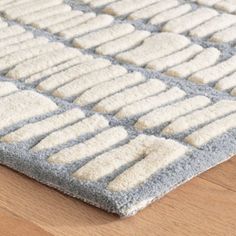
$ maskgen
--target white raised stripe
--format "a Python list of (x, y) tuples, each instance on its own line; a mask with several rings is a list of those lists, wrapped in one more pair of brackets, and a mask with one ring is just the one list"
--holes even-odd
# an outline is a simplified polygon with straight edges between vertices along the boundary
[(225, 76), (235, 71), (236, 69), (236, 56), (233, 56), (227, 60), (217, 64), (217, 65), (207, 68), (201, 71), (197, 72), (190, 77), (189, 80), (195, 82), (195, 83), (204, 84), (211, 82), (216, 81)]
[(122, 0), (111, 4), (106, 7), (105, 6), (104, 12), (105, 12), (109, 14), (116, 15), (124, 15), (140, 9), (147, 6), (152, 4), (153, 3), (160, 1), (161, 0), (144, 0), (140, 1), (134, 0)]
[(24, 78), (49, 68), (60, 63), (68, 60), (76, 56), (81, 55), (80, 51), (73, 48), (62, 48), (62, 49), (44, 54), (36, 57), (34, 58), (21, 63), (16, 66), (11, 70), (7, 73), (7, 76), (11, 78), (18, 79)]
[(51, 26), (52, 26), (60, 23), (69, 19), (74, 18), (83, 14), (81, 11), (68, 11), (70, 12), (62, 13), (58, 14), (54, 16), (48, 17), (44, 19), (33, 22), (32, 21), (32, 25), (38, 28), (42, 28), (43, 29), (49, 27), (48, 29), (50, 32)]
[(82, 34), (88, 33), (92, 31), (97, 30), (101, 28), (107, 27), (107, 26), (111, 25), (114, 19), (112, 16), (103, 14), (86, 21), (86, 22), (76, 26), (60, 32), (59, 35), (65, 37), (63, 38), (69, 39), (75, 36), (84, 35)]
[(192, 10), (192, 8), (190, 4), (185, 4), (180, 6), (163, 12), (158, 14), (155, 16), (149, 21), (150, 23), (155, 25), (160, 24), (169, 20), (173, 19), (182, 15), (186, 13), (187, 13)]
[(220, 42), (226, 43), (232, 41), (236, 39), (236, 26), (233, 26), (229, 28), (216, 33), (210, 38), (210, 41), (215, 42), (222, 43)]
[(190, 129), (211, 121), (234, 111), (236, 111), (236, 101), (224, 100), (222, 100), (212, 105), (201, 110), (196, 111), (188, 115), (179, 118), (166, 127), (162, 132), (164, 134), (171, 135), (180, 133), (186, 131)]
[(220, 119), (217, 120), (213, 122), (194, 132), (185, 138), (185, 141), (192, 145), (196, 147), (200, 147), (209, 142), (213, 139), (218, 137), (219, 136), (220, 136), (226, 132), (231, 129), (236, 128), (236, 113), (232, 114), (227, 116), (227, 117)]
[(5, 22), (0, 21), (0, 27), (1, 31), (2, 29), (7, 27), (9, 25)]
[(219, 16), (217, 16), (213, 18), (201, 25), (190, 31), (190, 35), (196, 37), (205, 37), (210, 35), (218, 31), (226, 28), (230, 26), (235, 23), (236, 23), (236, 16), (234, 15), (227, 14), (223, 14)]
[(148, 31), (141, 31), (137, 30), (133, 32), (124, 36), (109, 42), (105, 43), (102, 45), (96, 48), (96, 52), (99, 54), (106, 55), (110, 55), (118, 53), (129, 49), (138, 45), (146, 38), (152, 34)]
[(128, 18), (132, 20), (145, 19), (147, 19), (153, 17), (153, 16), (166, 10), (176, 6), (180, 4), (181, 3), (177, 0), (163, 0), (165, 1), (160, 1), (154, 4), (137, 11), (131, 14)]
[(218, 15), (217, 11), (207, 8), (200, 8), (195, 11), (189, 13), (172, 20), (165, 24), (162, 30), (165, 31), (178, 33), (182, 33), (191, 29), (197, 26), (213, 17)]
[(74, 39), (73, 44), (73, 45), (77, 47), (86, 49), (100, 45), (103, 43), (116, 39), (120, 37), (128, 34), (134, 31), (136, 29), (131, 24), (127, 24), (125, 23), (123, 24), (116, 24), (107, 28), (96, 31), (78, 38)]
[(221, 0), (196, 0), (196, 2), (202, 5), (211, 6), (212, 6)]
[(34, 37), (32, 33), (30, 32), (25, 32), (25, 33), (18, 35), (7, 38), (7, 40), (5, 39), (0, 39), (0, 48), (5, 47), (9, 46), (7, 45), (17, 44), (21, 43), (29, 39), (32, 39)]
[(178, 65), (168, 70), (166, 73), (171, 76), (178, 77), (186, 77), (194, 73), (195, 72), (203, 69), (213, 65), (217, 62), (220, 57), (221, 52), (218, 49), (214, 48), (206, 48), (208, 49), (204, 49), (201, 53), (197, 55), (191, 60), (180, 65)]
[(161, 125), (174, 119), (182, 115), (184, 115), (190, 112), (203, 107), (209, 104), (211, 100), (204, 96), (194, 96), (196, 97), (189, 98), (174, 104), (159, 108), (143, 116), (136, 122), (135, 127), (142, 130), (160, 126)]
[(65, 84), (77, 78), (82, 75), (108, 66), (111, 65), (111, 62), (107, 60), (103, 59), (96, 59), (92, 60), (86, 61), (85, 62), (78, 65), (76, 65), (64, 71), (63, 71), (51, 76), (45, 80), (40, 83), (37, 87), (37, 89), (45, 91), (48, 91), (56, 89), (56, 88)]
[(45, 0), (39, 0), (41, 1), (28, 2), (9, 8), (7, 8), (4, 12), (5, 16), (10, 19), (16, 19), (21, 16), (34, 12), (39, 11), (46, 8), (57, 5), (63, 2), (63, 0), (49, 0), (51, 1)]
[(34, 57), (44, 53), (57, 50), (65, 46), (61, 43), (49, 43), (44, 45), (38, 45), (40, 46), (29, 48), (31, 49), (26, 49), (7, 55), (4, 57), (0, 59), (0, 70), (4, 70), (13, 66), (23, 61)]
[(94, 58), (90, 55), (80, 55), (68, 61), (53, 67), (51, 67), (48, 69), (38, 73), (31, 76), (27, 79), (26, 78), (25, 83), (32, 83), (36, 82), (41, 79), (47, 77), (51, 75), (62, 71), (76, 65), (89, 60), (91, 60)]
[(236, 86), (236, 72), (234, 72), (234, 73), (222, 79), (218, 82), (216, 83), (215, 88), (219, 90), (226, 90), (231, 89)]
[(190, 46), (182, 50), (168, 56), (152, 61), (148, 63), (147, 68), (154, 69), (158, 71), (162, 71), (168, 68), (184, 62), (190, 59), (197, 54), (203, 50), (204, 49), (200, 46), (195, 44), (194, 45), (190, 45)]
[(116, 56), (117, 59), (123, 61), (134, 64), (139, 66), (144, 65), (149, 62), (158, 58), (165, 56), (181, 49), (187, 46), (191, 42), (187, 38), (181, 35), (177, 35), (172, 33), (159, 33), (144, 40), (143, 44), (140, 46), (134, 49), (127, 52), (121, 53)]
[(115, 1), (117, 0), (94, 0), (90, 2), (90, 6), (94, 8), (100, 7), (106, 5)]
[[(11, 8), (22, 4), (31, 1), (29, 0), (10, 0), (8, 4), (0, 5), (0, 11), (3, 11), (7, 9), (7, 8)], [(1, 1), (2, 3), (2, 0)]]
[(128, 117), (134, 116), (140, 114), (145, 113), (153, 109), (182, 98), (187, 94), (182, 90), (177, 87), (174, 87), (169, 90), (158, 95), (146, 98), (124, 107), (116, 114), (116, 118), (117, 117), (121, 119)]
[(1, 28), (0, 39), (3, 39), (8, 40), (4, 38), (6, 38), (21, 34), (21, 33), (25, 32), (25, 29), (23, 27), (16, 25), (12, 25), (14, 26), (10, 26), (2, 29)]
[(37, 145), (33, 147), (33, 151), (40, 151), (46, 149), (52, 148), (57, 146), (68, 142), (68, 141), (77, 139), (82, 136), (89, 133), (93, 133), (109, 126), (109, 122), (102, 116), (96, 114), (94, 115), (74, 124), (57, 131), (54, 132), (50, 134), (40, 141)]
[(123, 76), (105, 82), (97, 85), (92, 88), (84, 93), (75, 100), (74, 102), (82, 106), (95, 102), (99, 101), (100, 100), (129, 86), (131, 86), (145, 81), (145, 77), (140, 73), (139, 72), (135, 72), (133, 73), (129, 73)]
[(16, 86), (15, 85), (15, 84), (8, 82), (0, 82), (0, 97), (3, 96), (9, 95), (9, 94), (18, 90)]
[(95, 18), (96, 16), (96, 14), (92, 12), (91, 13), (87, 13), (80, 15), (82, 14), (78, 14), (78, 16), (72, 18), (71, 16), (68, 20), (66, 20), (48, 27), (47, 30), (52, 33), (57, 33), (67, 29), (69, 29), (87, 21), (90, 19)]
[(219, 10), (225, 11), (231, 13), (235, 12), (236, 10), (236, 2), (233, 0), (226, 0), (224, 1), (220, 1), (215, 4), (214, 7)]
[(147, 152), (147, 156), (143, 159), (119, 175), (113, 180), (108, 184), (108, 190), (113, 191), (127, 191), (132, 188), (136, 187), (141, 184), (148, 180), (149, 177), (169, 164), (173, 162), (182, 156), (187, 152), (187, 147), (175, 141), (168, 139), (158, 138), (153, 145)]
[(85, 158), (96, 154), (103, 151), (124, 140), (128, 137), (127, 131), (122, 127), (115, 127), (104, 131), (98, 134), (92, 138), (82, 143), (73, 146), (62, 150), (55, 154), (51, 155), (47, 160), (51, 163), (71, 163), (75, 161), (80, 160)]
[(122, 91), (102, 100), (93, 108), (95, 111), (102, 112), (112, 112), (121, 108), (124, 106), (142, 99), (146, 97), (150, 96), (162, 91), (166, 88), (165, 84), (159, 80), (155, 79), (150, 79), (144, 83), (131, 88), (125, 89), (127, 90)]
[(21, 91), (5, 97), (4, 97), (0, 99), (0, 129), (2, 129), (19, 122), (33, 117), (36, 116), (41, 115), (57, 110), (58, 108), (56, 104), (48, 98), (42, 95), (32, 91)]
[(236, 96), (236, 87), (231, 91), (231, 95)]
[[(0, 11), (3, 11), (7, 9), (7, 8), (11, 8), (22, 4), (31, 1), (29, 0), (12, 0), (10, 1), (6, 4), (4, 4), (0, 5)], [(3, 1), (4, 0), (1, 0), (1, 4)]]
[(52, 16), (62, 13), (65, 13), (71, 10), (71, 8), (70, 6), (65, 4), (60, 4), (62, 5), (54, 6), (49, 8), (43, 9), (43, 10), (28, 14), (23, 16), (18, 19), (19, 21), (25, 24), (29, 24), (35, 21), (41, 20), (46, 18)]
[(13, 0), (1, 0), (0, 2), (0, 6), (2, 6), (10, 4)]
[(73, 108), (75, 109), (69, 110), (58, 115), (54, 115), (50, 117), (40, 121), (33, 123), (27, 124), (20, 128), (15, 131), (12, 132), (1, 138), (1, 141), (5, 142), (10, 143), (20, 142), (28, 140), (31, 138), (46, 134), (55, 130), (62, 127), (72, 123), (84, 117), (84, 113), (79, 109), (77, 108)]
[(15, 44), (4, 47), (4, 50), (1, 50), (0, 53), (0, 57), (2, 57), (14, 52), (22, 50), (33, 47), (41, 45), (46, 44), (48, 43), (48, 39), (44, 37), (37, 37), (39, 38), (31, 39), (30, 39), (26, 41), (21, 42), (23, 43)]
[(156, 140), (159, 139), (154, 136), (140, 135), (128, 143), (98, 156), (86, 164), (72, 175), (79, 179), (83, 180), (92, 181), (96, 181), (105, 176), (112, 173), (121, 167), (125, 165), (141, 158), (145, 155), (147, 150), (152, 147)]
[(127, 73), (127, 71), (124, 67), (117, 65), (111, 65), (111, 66), (86, 74), (61, 87), (60, 87), (53, 92), (53, 95), (58, 97), (65, 98), (71, 97), (77, 95), (94, 86), (102, 82), (113, 79), (114, 78), (123, 75)]

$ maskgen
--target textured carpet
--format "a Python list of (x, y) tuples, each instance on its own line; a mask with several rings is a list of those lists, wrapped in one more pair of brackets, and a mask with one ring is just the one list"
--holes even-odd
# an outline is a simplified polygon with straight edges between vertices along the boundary
[(0, 0), (0, 7), (0, 163), (7, 166), (65, 193), (120, 216), (130, 216), (186, 181), (228, 159), (236, 153), (236, 13), (236, 1), (198, 0), (194, 1), (174, 0), (76, 0), (72, 1), (54, 0)]

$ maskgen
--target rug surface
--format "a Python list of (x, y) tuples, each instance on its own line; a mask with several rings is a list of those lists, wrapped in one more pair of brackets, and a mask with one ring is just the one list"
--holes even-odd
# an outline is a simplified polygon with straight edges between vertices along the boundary
[(174, 0), (49, 0), (0, 0), (0, 164), (5, 165), (65, 193), (120, 216), (130, 216), (186, 181), (233, 156), (236, 152), (236, 16), (236, 0), (198, 0), (194, 1)]

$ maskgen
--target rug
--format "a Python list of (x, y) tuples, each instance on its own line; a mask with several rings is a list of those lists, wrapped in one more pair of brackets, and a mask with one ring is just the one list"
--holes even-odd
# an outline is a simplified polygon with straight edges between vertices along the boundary
[(141, 0), (70, 0), (0, 0), (0, 7), (0, 145), (0, 163), (67, 194), (110, 212), (125, 217), (133, 215), (146, 206), (197, 175), (227, 160), (236, 154), (236, 16), (236, 2), (232, 0)]

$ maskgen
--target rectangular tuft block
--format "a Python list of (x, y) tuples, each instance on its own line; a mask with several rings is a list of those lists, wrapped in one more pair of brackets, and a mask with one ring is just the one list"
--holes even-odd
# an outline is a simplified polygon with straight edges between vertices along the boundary
[(199, 148), (200, 147), (206, 144), (215, 138), (220, 137), (218, 136), (222, 135), (229, 130), (236, 128), (236, 113), (232, 113), (234, 114), (229, 115), (224, 118), (219, 119), (209, 124), (194, 132), (185, 138), (185, 141), (194, 146)]
[(211, 121), (227, 114), (236, 111), (236, 101), (224, 100), (222, 100), (212, 105), (201, 110), (195, 111), (190, 114), (179, 118), (166, 127), (162, 132), (163, 134), (172, 135), (180, 133), (186, 131), (190, 129)]
[(25, 41), (33, 38), (34, 37), (32, 33), (30, 32), (27, 32), (14, 36), (7, 38), (7, 40), (5, 39), (0, 39), (0, 48), (10, 46), (8, 45), (19, 44)]
[(125, 74), (127, 73), (127, 71), (124, 67), (117, 65), (112, 65), (108, 67), (106, 67), (84, 75), (61, 87), (60, 87), (53, 92), (53, 95), (59, 97), (64, 98), (68, 98), (79, 94), (92, 87), (105, 81), (107, 81)]
[(69, 11), (71, 11), (71, 7), (70, 6), (65, 4), (60, 4), (62, 5), (59, 5), (48, 8), (35, 12), (28, 14), (18, 18), (18, 20), (22, 23), (26, 24), (30, 24), (36, 21), (42, 20), (48, 17), (50, 17), (58, 14), (65, 13), (65, 14)]
[(113, 180), (108, 184), (108, 190), (113, 191), (127, 191), (142, 184), (150, 177), (155, 173), (160, 170), (164, 168), (169, 164), (173, 162), (182, 156), (186, 153), (188, 149), (183, 145), (175, 141), (168, 139), (160, 138), (156, 138), (156, 139), (152, 147), (151, 146), (147, 152), (146, 150), (146, 155), (143, 159), (132, 166), (119, 175)]
[(236, 2), (233, 0), (222, 0), (224, 1), (220, 1), (215, 4), (214, 7), (219, 10), (225, 11), (230, 13), (234, 13), (236, 10)]
[(50, 134), (40, 141), (37, 145), (33, 147), (33, 151), (40, 151), (51, 148), (67, 143), (68, 141), (77, 139), (82, 136), (86, 134), (93, 133), (108, 127), (110, 123), (102, 116), (96, 114), (92, 116), (85, 119), (74, 124), (66, 127), (60, 130), (54, 132)]
[(105, 6), (104, 12), (110, 14), (118, 16), (121, 15), (125, 15), (127, 14), (135, 11), (145, 7), (161, 0), (144, 0), (140, 1), (132, 0), (122, 0), (111, 4), (106, 7)]
[(38, 47), (33, 47), (29, 49), (25, 49), (5, 56), (6, 57), (0, 58), (0, 70), (4, 70), (16, 65), (17, 64), (26, 60), (42, 54), (54, 51), (64, 47), (64, 45), (60, 43), (47, 43), (49, 44), (42, 45), (36, 46)]
[(236, 56), (233, 56), (227, 60), (224, 61), (219, 63), (214, 66), (207, 68), (201, 71), (197, 72), (190, 77), (189, 80), (200, 84), (205, 84), (207, 83), (216, 81), (225, 76), (235, 71), (236, 69)]
[(144, 40), (143, 44), (134, 49), (131, 50), (127, 52), (121, 53), (116, 56), (116, 60), (117, 59), (121, 61), (133, 64), (140, 66), (147, 64), (149, 62), (158, 58), (166, 56), (183, 48), (190, 44), (190, 40), (185, 37), (180, 35), (178, 35), (171, 33), (161, 33), (150, 37)]
[(93, 181), (97, 181), (102, 178), (112, 173), (117, 170), (121, 167), (141, 158), (145, 155), (148, 149), (151, 148), (158, 139), (154, 136), (140, 135), (126, 144), (98, 156), (83, 166), (72, 175), (80, 180)]
[(77, 47), (86, 49), (101, 45), (101, 44), (118, 38), (128, 34), (134, 31), (136, 29), (130, 24), (116, 24), (114, 25), (104, 29), (99, 30), (78, 38), (74, 39), (73, 44), (73, 45)]
[(3, 39), (8, 40), (5, 38), (11, 37), (17, 35), (18, 35), (25, 32), (25, 29), (23, 27), (16, 25), (11, 25), (13, 26), (6, 27), (2, 29), (1, 28), (0, 40)]
[(96, 53), (103, 55), (111, 55), (130, 49), (133, 47), (138, 46), (145, 38), (149, 37), (151, 33), (148, 31), (143, 31), (135, 30), (135, 31), (131, 33), (117, 39), (107, 42), (96, 48)]
[(62, 164), (71, 163), (99, 153), (108, 149), (126, 139), (128, 135), (126, 131), (123, 127), (115, 127), (104, 131), (98, 134), (92, 138), (87, 140), (84, 142), (62, 150), (52, 155), (48, 158), (48, 162), (58, 164)]
[(116, 117), (120, 119), (131, 117), (137, 115), (148, 112), (153, 109), (164, 105), (168, 103), (170, 103), (176, 100), (183, 98), (186, 94), (185, 92), (177, 87), (174, 87), (158, 95), (149, 97), (131, 104), (124, 107), (116, 114)]
[(16, 86), (15, 85), (15, 84), (8, 82), (0, 82), (0, 97), (8, 95), (18, 90)]
[(98, 16), (91, 19), (83, 23), (76, 26), (63, 31), (59, 32), (59, 35), (67, 39), (71, 39), (73, 37), (78, 36), (94, 31), (108, 26), (111, 25), (114, 19), (112, 16), (103, 14), (102, 15), (98, 15)]
[[(81, 16), (83, 13), (80, 11), (75, 11), (73, 10), (65, 13), (61, 13), (54, 16), (48, 17), (44, 19), (39, 20), (34, 22), (32, 22), (32, 25), (37, 28), (43, 29), (47, 28), (48, 31), (51, 32), (53, 26), (55, 25), (59, 25), (61, 23), (73, 18), (75, 19), (77, 16)], [(63, 24), (65, 28), (65, 23), (63, 23)]]
[(193, 59), (189, 61), (174, 67), (168, 70), (167, 70), (166, 74), (176, 77), (186, 77), (192, 74), (197, 71), (201, 71), (203, 69), (213, 65), (217, 62), (220, 57), (221, 52), (218, 49), (214, 48), (209, 48), (205, 49), (200, 53), (193, 58)]
[(203, 5), (209, 6), (213, 6), (218, 2), (221, 0), (196, 0), (197, 3)]
[(8, 25), (6, 22), (0, 21), (0, 28), (1, 30), (7, 27)]
[(6, 128), (19, 122), (25, 120), (54, 111), (58, 109), (57, 105), (48, 98), (35, 92), (29, 91), (20, 91), (18, 92), (5, 97), (0, 98), (0, 129)]
[(83, 106), (96, 102), (108, 96), (128, 87), (145, 81), (145, 78), (141, 73), (137, 72), (132, 72), (134, 73), (129, 73), (117, 78), (101, 83), (88, 90), (85, 92), (74, 101), (75, 103), (80, 105)]
[(38, 37), (38, 38), (26, 40), (18, 44), (12, 44), (5, 47), (4, 50), (0, 51), (0, 57), (3, 57), (9, 54), (22, 50), (30, 48), (35, 47), (46, 44), (48, 43), (48, 39), (44, 37)]
[(91, 19), (96, 17), (96, 14), (92, 12), (91, 13), (87, 13), (83, 14), (80, 12), (78, 13), (74, 12), (73, 17), (71, 17), (68, 19), (63, 20), (63, 21), (48, 27), (47, 30), (52, 33), (58, 33), (65, 30), (69, 29), (87, 21)]
[(42, 0), (38, 1), (32, 1), (21, 4), (20, 5), (8, 8), (4, 11), (5, 16), (9, 19), (13, 20), (24, 15), (34, 12), (36, 12), (49, 7), (58, 5), (64, 2), (62, 1), (64, 0), (49, 0), (51, 1), (45, 0)]
[(84, 113), (79, 109), (78, 108), (74, 108), (74, 109), (66, 111), (57, 115), (54, 115), (50, 117), (40, 121), (33, 123), (27, 124), (20, 128), (6, 135), (1, 138), (1, 141), (9, 143), (21, 142), (37, 136), (44, 135), (57, 129), (63, 127), (72, 123), (84, 117)]
[(210, 39), (210, 41), (218, 43), (227, 43), (232, 41), (236, 39), (236, 26), (233, 26), (218, 32), (213, 35)]
[(185, 4), (178, 6), (178, 7), (167, 10), (156, 15), (152, 18), (150, 19), (149, 23), (154, 24), (152, 25), (157, 25), (168, 21), (183, 15), (191, 11), (192, 9), (191, 5), (189, 4)]
[(61, 49), (38, 56), (34, 58), (21, 63), (17, 65), (7, 73), (7, 76), (14, 79), (20, 79), (34, 74), (44, 70), (75, 57), (76, 56), (81, 55), (80, 51), (73, 48), (67, 48), (67, 47)]
[(89, 55), (84, 55), (82, 54), (66, 62), (64, 62), (60, 64), (43, 71), (35, 74), (31, 76), (27, 79), (24, 81), (27, 83), (32, 83), (37, 82), (41, 79), (49, 76), (53, 74), (55, 74), (62, 71), (79, 64), (93, 59), (93, 57)]
[(152, 17), (159, 13), (163, 12), (168, 9), (172, 8), (179, 5), (181, 3), (177, 0), (161, 0), (163, 1), (158, 1), (158, 2), (149, 6), (139, 10), (133, 13), (127, 17), (131, 20), (146, 19), (147, 19)]
[(164, 31), (178, 33), (182, 33), (192, 29), (193, 28), (199, 25), (212, 18), (213, 17), (218, 15), (218, 12), (212, 9), (206, 8), (200, 8), (196, 10), (185, 15), (179, 17), (175, 19), (171, 20), (165, 24), (162, 30)]
[(196, 54), (200, 53), (203, 49), (201, 46), (194, 44), (182, 50), (165, 57), (163, 57), (159, 59), (157, 59), (148, 63), (147, 68), (154, 69), (158, 71), (162, 71), (168, 69), (166, 68), (171, 67), (184, 62), (190, 59), (196, 55)]
[(0, 5), (0, 11), (2, 11), (2, 12), (8, 9), (8, 8), (12, 8), (18, 6), (19, 6), (30, 1), (30, 0), (12, 0), (10, 1), (6, 4), (4, 4)]
[(111, 63), (110, 61), (103, 59), (95, 59), (93, 60), (89, 60), (82, 63), (78, 65), (76, 65), (66, 70), (53, 75), (41, 82), (37, 87), (37, 89), (44, 91), (48, 91), (53, 90), (75, 79), (84, 74), (90, 73), (90, 72), (101, 69), (102, 68), (108, 67)]
[(204, 96), (197, 96), (190, 98), (167, 106), (156, 109), (152, 111), (146, 115), (143, 116), (136, 122), (135, 127), (141, 130), (149, 129), (152, 128), (157, 127), (167, 122), (172, 121), (178, 117), (186, 114), (193, 111), (206, 106), (210, 103), (210, 99)]
[(231, 89), (236, 86), (236, 72), (234, 72), (234, 73), (226, 77), (225, 77), (218, 82), (216, 83), (215, 88), (222, 91), (222, 90), (226, 90)]
[(153, 95), (162, 91), (166, 88), (165, 84), (159, 80), (155, 79), (151, 79), (146, 82), (123, 91), (115, 94), (109, 97), (104, 99), (100, 102), (93, 108), (95, 111), (108, 113), (113, 112), (129, 104), (137, 101), (149, 96)]
[(201, 25), (190, 31), (190, 35), (196, 37), (205, 37), (210, 35), (220, 30), (222, 30), (236, 23), (236, 17), (235, 15), (227, 14), (223, 14), (219, 16), (217, 16), (213, 18)]
[(13, 0), (3, 0), (0, 2), (0, 6), (2, 6), (10, 4)]

